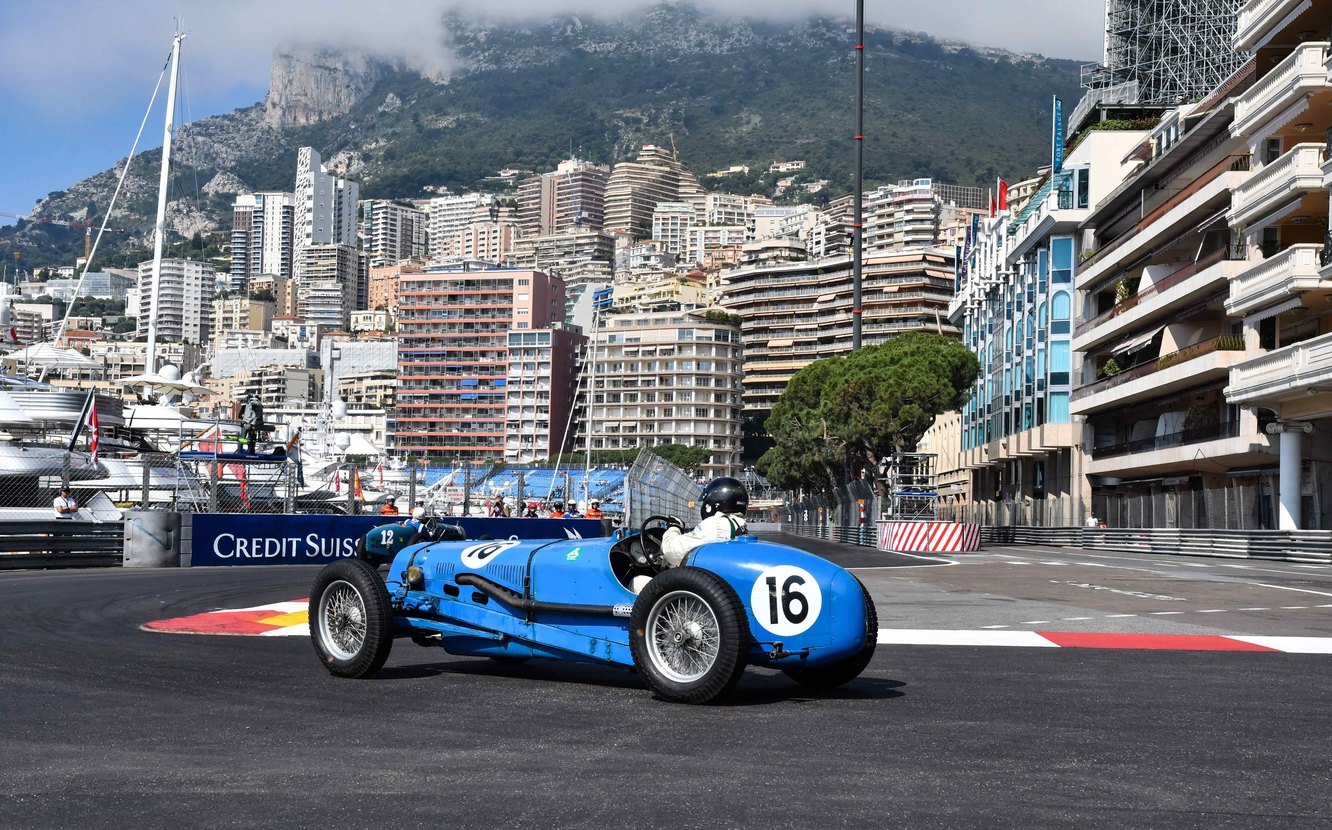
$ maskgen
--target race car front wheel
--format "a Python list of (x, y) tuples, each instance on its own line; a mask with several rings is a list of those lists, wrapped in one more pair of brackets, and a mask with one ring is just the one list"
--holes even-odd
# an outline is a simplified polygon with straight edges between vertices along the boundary
[(669, 570), (655, 577), (637, 598), (630, 617), (631, 649), (635, 665), (647, 686), (660, 697), (672, 701), (692, 703), (711, 703), (722, 697), (732, 689), (744, 670), (748, 636), (746, 613), (736, 592), (718, 576), (698, 568), (683, 567)]
[(374, 674), (385, 664), (392, 645), (392, 615), (387, 588), (373, 567), (360, 559), (343, 559), (319, 571), (310, 593), (308, 619), (314, 650), (330, 673), (343, 677), (362, 678)]

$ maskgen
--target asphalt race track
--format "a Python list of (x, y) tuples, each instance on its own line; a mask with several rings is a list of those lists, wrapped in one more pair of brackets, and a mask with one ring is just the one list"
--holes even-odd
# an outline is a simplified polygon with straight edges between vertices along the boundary
[[(318, 666), (307, 638), (170, 635), (139, 630), (146, 621), (303, 598), (316, 570), (308, 566), (0, 573), (0, 827), (360, 827), (967, 828), (971, 827), (1332, 828), (1332, 655), (1118, 649), (882, 645), (864, 676), (833, 695), (813, 696), (778, 673), (749, 671), (729, 705), (693, 708), (652, 699), (632, 672), (535, 662), (508, 667), (399, 641), (385, 671), (369, 681), (336, 680)], [(875, 598), (883, 627), (1004, 631), (1039, 621), (1048, 630), (1332, 636), (1332, 568), (1273, 563), (1245, 566), (1205, 559), (1092, 556), (1052, 549), (1006, 549), (956, 557), (951, 565), (804, 540), (799, 543), (857, 570)]]

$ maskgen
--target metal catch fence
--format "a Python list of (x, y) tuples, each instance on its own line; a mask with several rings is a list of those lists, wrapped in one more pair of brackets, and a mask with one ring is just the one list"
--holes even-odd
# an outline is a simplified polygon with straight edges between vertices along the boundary
[(652, 516), (661, 515), (678, 517), (689, 526), (699, 521), (697, 503), (702, 487), (695, 479), (676, 466), (646, 449), (641, 449), (625, 479), (625, 525), (633, 528)]

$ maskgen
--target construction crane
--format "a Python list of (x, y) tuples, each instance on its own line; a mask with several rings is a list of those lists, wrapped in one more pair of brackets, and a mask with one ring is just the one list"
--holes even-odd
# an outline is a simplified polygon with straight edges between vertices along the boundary
[[(92, 236), (91, 231), (95, 224), (92, 217), (82, 221), (52, 219), (52, 218), (22, 215), (4, 211), (0, 211), (0, 217), (6, 217), (15, 219), (47, 224), (64, 225), (72, 229), (83, 228), (85, 232), (85, 248), (84, 259), (88, 258), (91, 254)], [(106, 232), (115, 233), (131, 233), (123, 229), (106, 228)]]

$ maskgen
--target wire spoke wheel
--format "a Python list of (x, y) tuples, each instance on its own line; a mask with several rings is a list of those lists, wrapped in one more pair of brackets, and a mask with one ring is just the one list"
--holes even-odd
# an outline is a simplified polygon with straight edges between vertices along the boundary
[(314, 650), (327, 669), (336, 676), (361, 678), (374, 674), (383, 666), (391, 649), (393, 633), (393, 614), (385, 584), (373, 566), (360, 559), (343, 559), (319, 571), (311, 590), (309, 605), (310, 634)]
[(746, 612), (733, 588), (716, 574), (697, 568), (679, 566), (658, 574), (639, 594), (630, 616), (630, 644), (635, 666), (649, 688), (663, 699), (691, 703), (712, 703), (724, 697), (732, 689), (743, 672), (750, 640)]
[(719, 653), (720, 633), (718, 620), (709, 607), (696, 595), (681, 590), (665, 596), (654, 605), (648, 619), (648, 649), (652, 659), (666, 675), (676, 682), (686, 683), (699, 679), (713, 666)]
[(345, 581), (338, 581), (329, 587), (321, 598), (318, 616), (319, 626), (330, 651), (339, 659), (351, 659), (364, 647), (366, 631), (366, 614), (363, 600), (355, 588)]

